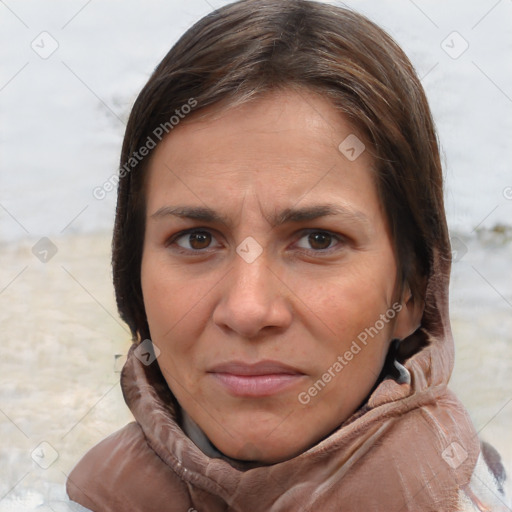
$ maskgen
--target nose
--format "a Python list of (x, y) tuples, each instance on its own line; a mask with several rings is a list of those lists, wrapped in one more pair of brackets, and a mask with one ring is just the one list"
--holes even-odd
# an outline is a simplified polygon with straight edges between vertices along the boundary
[(271, 269), (267, 258), (262, 256), (252, 263), (248, 263), (235, 254), (232, 268), (222, 283), (221, 292), (221, 297), (213, 313), (213, 320), (215, 324), (223, 329), (233, 332), (246, 339), (254, 339), (272, 330), (281, 331), (287, 328), (292, 320), (292, 314), (290, 302), (287, 298), (289, 291), (276, 272)]

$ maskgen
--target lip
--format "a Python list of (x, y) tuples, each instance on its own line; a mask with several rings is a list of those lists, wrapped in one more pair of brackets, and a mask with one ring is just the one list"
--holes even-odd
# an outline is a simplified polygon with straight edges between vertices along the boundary
[(264, 397), (273, 395), (286, 390), (296, 384), (305, 374), (296, 368), (290, 366), (276, 361), (260, 361), (256, 363), (246, 363), (238, 361), (231, 361), (231, 362), (220, 364), (215, 366), (208, 371), (229, 393), (235, 396), (246, 397)]

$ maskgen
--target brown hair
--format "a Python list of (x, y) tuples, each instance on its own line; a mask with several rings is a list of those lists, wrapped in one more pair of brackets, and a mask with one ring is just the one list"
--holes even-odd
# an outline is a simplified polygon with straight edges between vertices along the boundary
[(197, 102), (197, 110), (221, 102), (229, 105), (244, 103), (276, 88), (298, 87), (321, 93), (351, 122), (364, 139), (376, 162), (376, 186), (389, 224), (395, 247), (400, 283), (408, 282), (415, 299), (423, 299), (423, 276), (430, 275), (434, 248), (439, 247), (444, 257), (449, 258), (449, 244), (443, 203), (442, 172), (436, 135), (429, 107), (421, 84), (409, 60), (398, 46), (385, 32), (363, 16), (346, 9), (306, 0), (243, 0), (226, 6), (206, 16), (185, 33), (157, 67), (135, 102), (127, 126), (121, 154), (121, 168), (113, 242), (113, 276), (117, 302), (121, 317), (129, 326), (135, 340), (149, 338), (149, 331), (142, 296), (140, 276), (145, 220), (144, 176), (149, 158), (142, 159), (125, 172), (131, 157), (153, 137), (157, 127), (166, 125), (166, 132), (172, 129), (168, 119), (184, 105)]

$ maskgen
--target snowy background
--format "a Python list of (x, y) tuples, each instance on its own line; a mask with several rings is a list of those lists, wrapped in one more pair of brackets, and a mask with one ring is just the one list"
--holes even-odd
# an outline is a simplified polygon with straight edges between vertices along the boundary
[[(115, 174), (125, 122), (134, 99), (156, 65), (182, 33), (203, 15), (228, 2), (216, 0), (150, 0), (0, 0), (0, 318), (3, 336), (0, 361), (0, 512), (50, 511), (69, 510), (63, 487), (67, 473), (89, 447), (130, 420), (118, 386), (120, 368), (130, 341), (127, 330), (117, 317), (110, 280), (109, 247), (115, 204), (115, 191), (98, 201), (92, 191)], [(512, 472), (512, 73), (512, 1), (361, 0), (344, 3), (371, 17), (395, 38), (413, 61), (429, 97), (443, 147), (448, 218), (456, 253), (452, 284), (452, 317), (457, 349), (457, 361), (452, 386), (470, 411), (480, 434), (498, 447)], [(45, 250), (46, 263), (39, 260)]]

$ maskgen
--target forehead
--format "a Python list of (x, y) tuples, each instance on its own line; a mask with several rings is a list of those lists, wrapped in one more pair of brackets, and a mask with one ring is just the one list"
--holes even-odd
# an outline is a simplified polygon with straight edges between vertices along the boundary
[(302, 91), (278, 91), (257, 100), (233, 108), (215, 109), (192, 115), (173, 130), (154, 151), (148, 168), (147, 197), (148, 213), (178, 199), (226, 209), (249, 194), (255, 194), (272, 209), (278, 202), (285, 208), (298, 201), (311, 202), (321, 198), (323, 202), (355, 202), (367, 207), (379, 208), (373, 177), (373, 160), (355, 129), (336, 109), (333, 104), (314, 93)]

